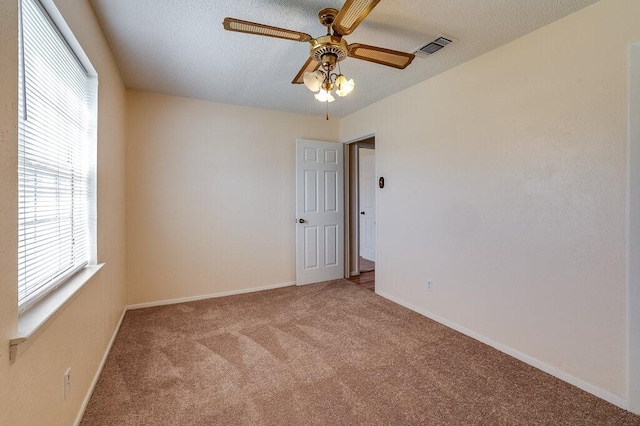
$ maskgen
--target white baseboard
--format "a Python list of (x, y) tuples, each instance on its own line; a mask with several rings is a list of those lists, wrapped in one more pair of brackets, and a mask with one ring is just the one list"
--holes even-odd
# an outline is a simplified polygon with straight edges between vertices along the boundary
[(579, 388), (621, 408), (627, 410), (628, 402), (626, 399), (611, 393), (577, 378), (565, 372), (503, 344), (498, 343), (482, 335), (457, 324), (410, 303), (389, 294), (383, 291), (376, 290), (376, 294), (418, 313), (446, 326), (494, 348), (526, 363)]
[(101, 361), (88, 390), (74, 423), (74, 426), (78, 426), (80, 423), (100, 376), (112, 347), (119, 331), (125, 315), (127, 310), (126, 306), (122, 313), (116, 328), (105, 351)]
[(163, 300), (159, 301), (128, 305), (127, 310), (132, 310), (173, 304), (189, 302), (222, 297), (243, 294), (291, 286), (296, 284), (295, 280), (294, 282), (281, 283), (258, 287), (228, 291), (197, 296)]

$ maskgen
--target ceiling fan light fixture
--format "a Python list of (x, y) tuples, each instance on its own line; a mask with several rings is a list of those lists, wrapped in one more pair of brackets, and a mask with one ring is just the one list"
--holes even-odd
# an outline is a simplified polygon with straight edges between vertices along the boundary
[(336, 79), (335, 83), (336, 87), (336, 94), (341, 97), (347, 96), (348, 94), (352, 92), (355, 86), (353, 79), (347, 80), (344, 75), (339, 75)]
[(320, 102), (328, 102), (330, 103), (335, 101), (335, 99), (331, 94), (331, 93), (325, 90), (321, 90), (316, 94), (314, 95), (315, 99), (319, 101)]
[(330, 92), (332, 91), (334, 87), (334, 83), (331, 82), (331, 76), (328, 76), (324, 81), (322, 84), (321, 89), (325, 91)]
[(312, 92), (316, 92), (320, 90), (322, 83), (324, 79), (324, 76), (320, 70), (316, 70), (315, 72), (305, 72), (303, 78), (304, 85)]

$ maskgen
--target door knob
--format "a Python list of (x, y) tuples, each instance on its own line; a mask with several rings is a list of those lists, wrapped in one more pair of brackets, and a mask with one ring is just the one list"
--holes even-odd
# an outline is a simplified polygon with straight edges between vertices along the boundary
[(298, 222), (302, 224), (307, 222), (305, 220), (301, 218)]
[(361, 215), (365, 215), (365, 212), (363, 211), (360, 212)]

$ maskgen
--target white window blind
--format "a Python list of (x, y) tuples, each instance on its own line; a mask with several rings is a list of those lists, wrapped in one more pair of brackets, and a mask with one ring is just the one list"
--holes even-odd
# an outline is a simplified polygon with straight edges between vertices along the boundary
[(95, 151), (90, 144), (95, 144), (95, 111), (96, 89), (95, 78), (88, 73), (37, 0), (21, 0), (19, 106), (18, 170), (19, 174), (18, 237), (18, 304), (21, 312), (62, 283), (89, 262), (91, 256), (90, 213), (91, 207), (90, 186), (94, 179), (95, 169), (91, 157)]

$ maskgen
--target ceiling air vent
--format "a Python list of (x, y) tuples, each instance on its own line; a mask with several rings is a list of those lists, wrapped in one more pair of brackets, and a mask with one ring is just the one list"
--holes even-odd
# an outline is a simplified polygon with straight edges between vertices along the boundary
[(452, 37), (441, 35), (424, 45), (416, 50), (414, 53), (429, 55), (433, 54), (455, 41)]

